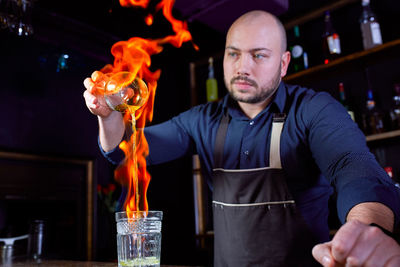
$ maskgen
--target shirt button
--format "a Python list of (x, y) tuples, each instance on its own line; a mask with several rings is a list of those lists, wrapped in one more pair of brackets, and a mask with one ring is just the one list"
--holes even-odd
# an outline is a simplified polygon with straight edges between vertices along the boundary
[(254, 125), (254, 121), (250, 121), (250, 123), (249, 123), (251, 126)]
[(247, 150), (243, 152), (245, 153), (244, 154), (247, 156), (249, 155), (249, 151)]

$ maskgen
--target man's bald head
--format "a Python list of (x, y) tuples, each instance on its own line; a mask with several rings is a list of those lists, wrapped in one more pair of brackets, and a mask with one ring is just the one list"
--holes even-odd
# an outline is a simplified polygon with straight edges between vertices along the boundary
[(268, 12), (260, 10), (251, 11), (246, 13), (241, 16), (233, 23), (228, 31), (227, 36), (237, 27), (243, 25), (254, 25), (254, 27), (268, 27), (273, 26), (278, 30), (280, 37), (282, 53), (286, 51), (287, 47), (286, 32), (284, 27), (280, 20), (274, 15)]

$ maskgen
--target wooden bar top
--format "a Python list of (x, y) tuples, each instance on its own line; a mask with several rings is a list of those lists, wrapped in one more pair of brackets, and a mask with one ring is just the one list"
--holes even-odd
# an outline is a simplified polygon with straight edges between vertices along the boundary
[[(0, 266), (9, 267), (56, 267), (60, 266), (69, 267), (116, 267), (118, 266), (117, 262), (104, 262), (84, 261), (80, 261), (60, 260), (44, 260), (40, 262), (30, 261), (20, 261), (2, 264)], [(166, 265), (162, 265), (159, 267), (190, 267), (188, 266)]]
[(31, 261), (24, 261), (12, 262), (11, 264), (3, 265), (8, 267), (8, 266), (12, 267), (17, 266), (25, 267), (29, 266), (36, 267), (34, 266), (43, 267), (56, 267), (60, 266), (71, 267), (79, 267), (77, 266), (84, 267), (115, 267), (119, 265), (115, 262), (102, 262), (84, 261), (80, 261), (60, 260), (46, 260), (42, 261), (37, 261), (39, 262)]

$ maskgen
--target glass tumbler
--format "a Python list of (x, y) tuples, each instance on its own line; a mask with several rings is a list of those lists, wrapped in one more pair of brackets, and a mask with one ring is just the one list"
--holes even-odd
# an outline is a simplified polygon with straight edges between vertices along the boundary
[(32, 259), (36, 260), (36, 261), (40, 260), (43, 255), (44, 249), (44, 245), (45, 239), (44, 241), (45, 222), (42, 220), (35, 220), (31, 222), (29, 231), (28, 248), (28, 256)]
[(117, 244), (118, 266), (139, 266), (143, 267), (160, 266), (161, 242), (161, 231), (162, 211), (141, 211), (125, 212), (116, 212), (117, 234)]

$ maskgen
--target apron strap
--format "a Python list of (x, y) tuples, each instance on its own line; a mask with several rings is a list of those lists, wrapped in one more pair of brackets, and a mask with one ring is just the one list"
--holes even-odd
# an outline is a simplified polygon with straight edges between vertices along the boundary
[(217, 131), (217, 133), (214, 148), (214, 168), (222, 168), (223, 156), (225, 140), (229, 123), (231, 118), (230, 117), (227, 113), (228, 113), (226, 109), (223, 113), (219, 127)]
[(273, 119), (271, 135), (270, 148), (270, 162), (269, 166), (273, 168), (281, 169), (282, 167), (281, 163), (280, 150), (280, 139), (284, 123), (286, 118), (286, 114), (282, 113), (274, 113), (273, 115)]
[[(270, 146), (270, 162), (269, 167), (280, 169), (282, 168), (280, 154), (280, 140), (281, 134), (286, 117), (286, 114), (282, 113), (274, 113), (272, 126)], [(225, 140), (230, 120), (231, 119), (227, 111), (223, 113), (219, 127), (217, 131), (216, 139), (214, 149), (214, 168), (223, 168), (223, 156)]]

